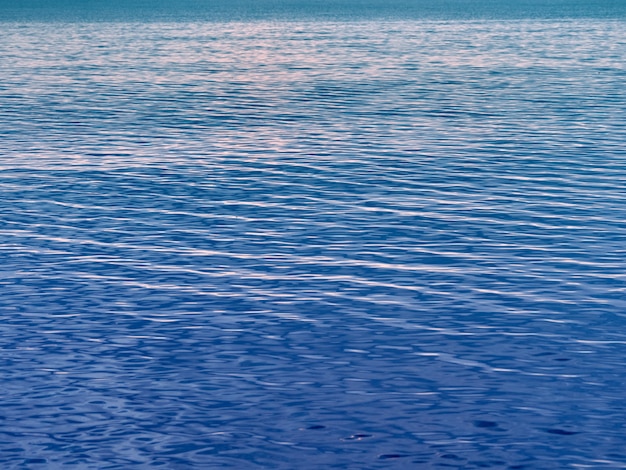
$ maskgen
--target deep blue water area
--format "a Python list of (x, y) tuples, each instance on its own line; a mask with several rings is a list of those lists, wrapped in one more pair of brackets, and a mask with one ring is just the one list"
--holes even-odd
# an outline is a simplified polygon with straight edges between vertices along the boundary
[(626, 20), (618, 15), (541, 15), (524, 19), (310, 18), (203, 21), (43, 21), (20, 20), (6, 8), (12, 21), (0, 22), (0, 464), (2, 469), (233, 469), (626, 468), (626, 75)]

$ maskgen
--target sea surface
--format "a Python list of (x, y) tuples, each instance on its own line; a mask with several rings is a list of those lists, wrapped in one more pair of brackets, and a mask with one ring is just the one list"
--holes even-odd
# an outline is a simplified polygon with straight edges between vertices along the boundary
[(0, 469), (479, 469), (626, 468), (626, 3), (620, 2), (505, 3), (452, 0), (443, 3), (319, 2), (197, 2), (177, 9), (162, 2), (51, 5), (30, 0), (19, 8), (3, 0), (0, 10)]

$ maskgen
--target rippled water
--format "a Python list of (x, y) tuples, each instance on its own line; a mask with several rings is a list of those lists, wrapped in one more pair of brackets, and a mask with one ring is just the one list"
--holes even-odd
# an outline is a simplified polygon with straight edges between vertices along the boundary
[(7, 22), (0, 24), (0, 297), (2, 380), (0, 459), (3, 468), (243, 468), (509, 468), (626, 468), (626, 328), (626, 27), (623, 19), (553, 20), (419, 20), (59, 23)]

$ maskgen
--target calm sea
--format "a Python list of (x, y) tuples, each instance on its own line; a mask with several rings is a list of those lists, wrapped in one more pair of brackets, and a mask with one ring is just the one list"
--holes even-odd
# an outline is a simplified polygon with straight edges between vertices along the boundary
[(457, 0), (412, 2), (232, 1), (168, 5), (164, 2), (12, 2), (0, 1), (0, 468), (5, 469), (475, 469), (626, 468), (626, 3), (621, 1), (485, 2)]

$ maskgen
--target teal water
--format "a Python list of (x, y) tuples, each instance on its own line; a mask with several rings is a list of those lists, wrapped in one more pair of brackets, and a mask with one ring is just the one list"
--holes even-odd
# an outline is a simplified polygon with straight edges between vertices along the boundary
[(626, 15), (626, 3), (621, 0), (521, 0), (514, 1), (492, 0), (19, 0), (0, 0), (0, 20), (11, 21), (132, 21), (136, 22), (169, 21), (179, 22), (192, 21), (316, 21), (323, 20), (350, 21), (371, 19), (377, 21), (388, 19), (423, 19), (456, 20), (485, 19), (505, 20), (510, 19), (527, 19), (602, 18), (623, 19)]
[(2, 6), (0, 29), (0, 314), (2, 377), (0, 420), (0, 467), (10, 469), (239, 468), (243, 469), (398, 468), (626, 468), (624, 382), (626, 287), (626, 95), (626, 30), (618, 1), (581, 13), (582, 4), (567, 2), (569, 14), (558, 5), (524, 9), (513, 15), (482, 14), (469, 18), (441, 7), (436, 16), (399, 18), (391, 7), (382, 13), (350, 6), (355, 13), (323, 13), (321, 4), (272, 4), (281, 15), (226, 8), (226, 16), (189, 20), (192, 10), (157, 9), (142, 19), (128, 8), (96, 9), (66, 9)]

